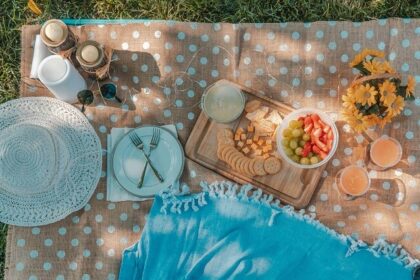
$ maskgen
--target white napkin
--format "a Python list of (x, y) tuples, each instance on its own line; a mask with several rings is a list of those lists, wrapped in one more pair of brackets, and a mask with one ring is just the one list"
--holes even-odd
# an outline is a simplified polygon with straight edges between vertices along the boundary
[[(133, 128), (112, 128), (111, 133), (107, 135), (107, 186), (106, 199), (113, 202), (126, 201), (142, 201), (153, 198), (141, 198), (134, 195), (125, 190), (118, 182), (114, 175), (112, 161), (113, 152), (116, 144), (121, 138)], [(178, 137), (177, 132), (175, 125), (163, 125), (162, 127), (166, 129), (175, 135), (175, 137)], [(178, 181), (173, 184), (178, 184)]]
[(34, 49), (32, 63), (31, 67), (30, 78), (38, 79), (38, 67), (42, 60), (49, 56), (53, 54), (42, 41), (40, 36), (39, 33), (36, 37), (34, 45)]

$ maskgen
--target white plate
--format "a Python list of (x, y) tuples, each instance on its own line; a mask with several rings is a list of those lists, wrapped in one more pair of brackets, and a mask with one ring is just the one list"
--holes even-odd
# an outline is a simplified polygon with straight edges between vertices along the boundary
[[(148, 167), (145, 176), (143, 186), (138, 189), (138, 183), (140, 179), (141, 173), (145, 165), (146, 160), (141, 150), (135, 147), (131, 141), (128, 134), (134, 132), (130, 130), (119, 142), (114, 150), (113, 163), (114, 174), (119, 183), (128, 191), (136, 196), (145, 197), (154, 196), (162, 190), (172, 185), (182, 175), (184, 164), (184, 151), (178, 139), (170, 132), (164, 128), (158, 127), (161, 131), (159, 145), (151, 152), (150, 159), (155, 167), (165, 180), (162, 183), (157, 179), (150, 167)], [(149, 152), (149, 146), (153, 131), (154, 126), (138, 127), (134, 130), (144, 143), (146, 152)]]

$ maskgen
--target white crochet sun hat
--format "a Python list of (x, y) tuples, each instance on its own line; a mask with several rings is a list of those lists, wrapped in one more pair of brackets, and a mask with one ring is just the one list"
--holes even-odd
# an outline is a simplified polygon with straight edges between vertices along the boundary
[(55, 222), (64, 218), (71, 213), (80, 209), (87, 203), (94, 191), (100, 178), (102, 167), (102, 150), (100, 140), (85, 116), (74, 107), (56, 99), (44, 97), (30, 97), (13, 100), (0, 105), (0, 222), (14, 225), (25, 226), (43, 225)]

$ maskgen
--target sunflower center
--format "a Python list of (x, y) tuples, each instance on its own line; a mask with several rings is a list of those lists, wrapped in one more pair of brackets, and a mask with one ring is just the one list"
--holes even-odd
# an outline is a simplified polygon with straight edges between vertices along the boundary
[(369, 92), (365, 92), (364, 94), (364, 98), (368, 99), (369, 97), (370, 99), (370, 95), (371, 96)]

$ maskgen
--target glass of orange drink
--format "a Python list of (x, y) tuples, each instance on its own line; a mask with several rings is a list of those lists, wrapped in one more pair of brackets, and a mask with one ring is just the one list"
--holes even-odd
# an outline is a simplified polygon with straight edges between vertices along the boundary
[(363, 167), (355, 165), (349, 165), (338, 172), (336, 181), (339, 192), (343, 194), (344, 198), (349, 200), (363, 195), (369, 190), (371, 182), (367, 170)]
[(402, 149), (401, 145), (397, 139), (384, 135), (383, 135), (370, 144), (370, 148), (369, 153), (370, 160), (376, 168), (376, 169), (380, 169), (384, 170), (391, 167), (395, 166), (401, 159), (402, 155)]

